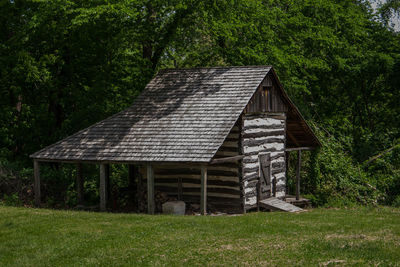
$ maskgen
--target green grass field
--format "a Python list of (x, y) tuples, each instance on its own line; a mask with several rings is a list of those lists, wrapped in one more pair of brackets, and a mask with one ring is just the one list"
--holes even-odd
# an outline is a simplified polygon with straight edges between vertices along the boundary
[(144, 265), (188, 266), (199, 265), (251, 266), (258, 265), (319, 265), (323, 266), (344, 265), (358, 266), (363, 265), (400, 266), (400, 209), (384, 208), (330, 209), (317, 209), (298, 214), (279, 213), (255, 213), (239, 216), (176, 216), (97, 213), (8, 207), (0, 206), (0, 266), (121, 266)]

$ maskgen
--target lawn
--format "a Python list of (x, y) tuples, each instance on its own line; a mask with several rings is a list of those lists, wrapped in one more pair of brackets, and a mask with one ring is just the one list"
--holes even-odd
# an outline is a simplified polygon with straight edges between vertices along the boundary
[(240, 216), (155, 216), (128, 214), (99, 213), (22, 208), (0, 206), (0, 266), (112, 266), (153, 265), (179, 266), (208, 265), (246, 265), (250, 266), (259, 265), (349, 265), (358, 266), (363, 265), (400, 266), (400, 209), (388, 208), (326, 209), (316, 209), (298, 214), (279, 213), (252, 213)]

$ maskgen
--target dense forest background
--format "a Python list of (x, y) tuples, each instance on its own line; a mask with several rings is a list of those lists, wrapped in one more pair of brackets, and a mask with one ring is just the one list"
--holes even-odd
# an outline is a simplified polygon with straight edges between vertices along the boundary
[[(400, 37), (389, 24), (391, 15), (400, 13), (400, 1), (392, 0), (375, 12), (367, 1), (351, 0), (322, 1), (318, 0), (225, 0), (211, 1), (189, 0), (119, 0), (50, 0), (0, 0), (0, 198), (5, 203), (30, 205), (32, 201), (32, 162), (29, 158), (30, 154), (52, 143), (129, 106), (158, 70), (169, 67), (186, 67), (236, 65), (273, 65), (287, 91), (322, 141), (324, 147), (319, 151), (305, 153), (302, 190), (317, 205), (383, 204), (400, 205)], [(50, 164), (41, 171), (46, 205), (56, 207), (73, 207), (76, 203), (74, 178), (75, 167), (67, 164), (62, 168), (57, 164)], [(96, 203), (98, 174), (95, 166), (86, 166), (86, 201)], [(126, 167), (113, 165), (112, 181), (114, 189), (126, 186)]]

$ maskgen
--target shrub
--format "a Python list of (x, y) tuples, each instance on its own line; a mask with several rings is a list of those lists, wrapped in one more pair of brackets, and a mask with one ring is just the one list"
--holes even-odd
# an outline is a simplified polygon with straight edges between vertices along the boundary
[(372, 204), (376, 204), (381, 194), (377, 189), (374, 181), (358, 164), (354, 162), (341, 143), (335, 138), (324, 133), (320, 130), (316, 128), (316, 132), (320, 139), (323, 146), (321, 150), (310, 152), (304, 155), (305, 160), (305, 171), (302, 178), (304, 187), (304, 192), (313, 195), (313, 201), (316, 206), (347, 206), (357, 204), (367, 205)]
[(392, 204), (394, 207), (400, 207), (400, 195), (397, 195), (394, 200)]
[(19, 197), (17, 193), (14, 193), (10, 195), (5, 194), (3, 197), (3, 203), (7, 206), (22, 206), (23, 203), (22, 202)]

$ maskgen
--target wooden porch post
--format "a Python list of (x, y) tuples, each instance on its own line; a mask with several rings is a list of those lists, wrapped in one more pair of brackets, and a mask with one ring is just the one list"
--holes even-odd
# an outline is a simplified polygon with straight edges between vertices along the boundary
[(297, 168), (296, 173), (296, 200), (299, 200), (300, 198), (300, 181), (301, 161), (301, 150), (298, 150)]
[(41, 196), (40, 177), (40, 169), (39, 162), (36, 160), (34, 160), (34, 187), (35, 201), (35, 205), (38, 207), (42, 206), (41, 205)]
[(100, 211), (106, 211), (107, 203), (107, 176), (107, 164), (102, 163), (101, 165), (100, 163), (100, 191), (99, 189), (100, 197)]
[(289, 175), (290, 159), (290, 152), (285, 152), (285, 161), (286, 165), (285, 174), (285, 180), (286, 178), (285, 183), (285, 195), (289, 195), (290, 191), (289, 193), (289, 183), (288, 185), (289, 179)]
[(207, 211), (207, 167), (204, 165), (202, 165), (201, 168), (201, 188), (200, 207), (201, 213), (202, 215), (206, 215)]
[(140, 202), (143, 201), (142, 197), (141, 199), (143, 187), (143, 179), (142, 175), (139, 170), (142, 166), (139, 166), (138, 164), (137, 169), (138, 167), (137, 174), (137, 184), (136, 193), (137, 211), (139, 211), (140, 206)]
[(148, 197), (147, 195), (148, 209), (148, 214), (154, 214), (155, 210), (154, 190), (154, 170), (152, 165), (151, 164), (147, 164), (147, 191)]
[(261, 211), (260, 210), (260, 206), (261, 194), (261, 176), (260, 176), (257, 182), (256, 187), (256, 196), (257, 208), (257, 212)]
[(106, 196), (106, 206), (107, 206), (110, 199), (110, 188), (111, 190), (110, 185), (110, 164), (105, 164), (105, 172), (106, 176), (105, 174)]
[(76, 165), (77, 177), (76, 175), (77, 191), (77, 201), (78, 205), (83, 205), (84, 197), (84, 181), (82, 175), (82, 165), (83, 164), (79, 163)]

